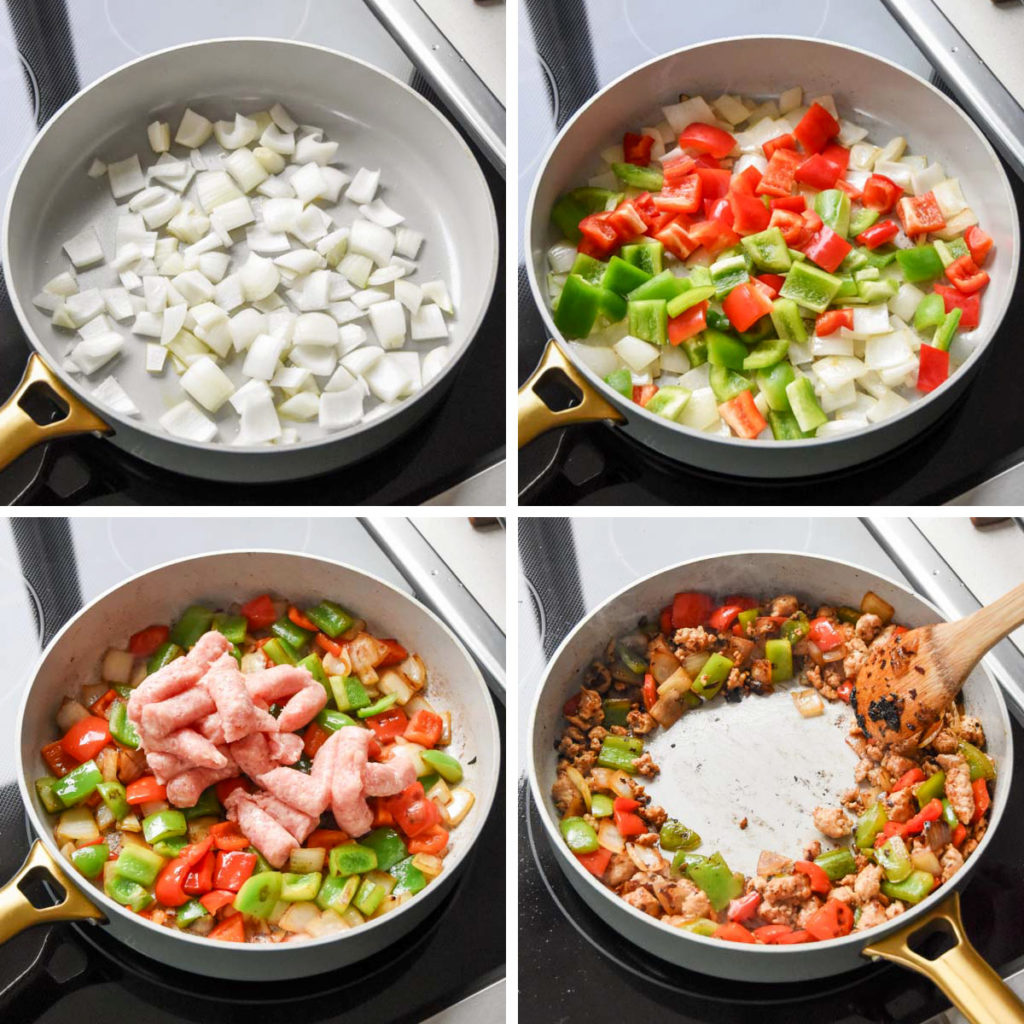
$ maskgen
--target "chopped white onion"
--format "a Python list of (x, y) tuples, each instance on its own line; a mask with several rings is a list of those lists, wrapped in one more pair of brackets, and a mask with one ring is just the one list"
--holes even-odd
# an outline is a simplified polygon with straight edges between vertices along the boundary
[(170, 147), (170, 131), (169, 124), (165, 122), (153, 121), (147, 128), (147, 134), (151, 148), (155, 153), (160, 154), (168, 151)]
[(363, 217), (382, 227), (393, 228), (404, 222), (405, 218), (393, 210), (382, 200), (377, 198), (372, 203), (360, 206), (359, 210)]
[(175, 135), (175, 142), (188, 148), (197, 148), (202, 146), (209, 138), (212, 133), (213, 126), (211, 121), (187, 107), (183, 114)]
[(188, 368), (179, 380), (182, 389), (211, 413), (216, 413), (236, 389), (230, 379), (209, 356), (199, 356)]
[(295, 345), (291, 350), (288, 357), (293, 365), (309, 370), (314, 375), (320, 377), (330, 377), (333, 373), (337, 364), (337, 353), (335, 349), (318, 345)]
[(427, 384), (440, 374), (447, 363), (450, 351), (448, 346), (437, 346), (423, 355), (421, 372), (423, 385)]
[(94, 226), (90, 225), (63, 244), (63, 249), (76, 269), (92, 266), (104, 260), (104, 254)]
[(312, 162), (319, 166), (325, 166), (333, 159), (338, 148), (338, 143), (334, 141), (324, 140), (322, 130), (317, 131), (300, 139), (295, 146), (295, 154), (294, 158), (296, 163), (304, 164)]
[(370, 170), (366, 168), (360, 168), (356, 173), (346, 193), (347, 198), (358, 205), (372, 203), (378, 188), (380, 179), (380, 170)]
[(248, 148), (239, 148), (224, 159), (224, 166), (228, 172), (235, 180), (242, 191), (248, 193), (268, 178), (268, 171)]
[(423, 299), (431, 301), (441, 308), (442, 311), (449, 315), (454, 314), (454, 308), (450, 298), (445, 282), (441, 280), (435, 280), (422, 284)]
[(295, 132), (299, 126), (291, 117), (285, 108), (280, 103), (276, 103), (269, 109), (269, 114), (274, 124), (283, 131), (288, 132)]
[(105, 302), (99, 289), (91, 288), (66, 297), (62, 307), (68, 314), (76, 329), (104, 312)]
[(341, 358), (340, 362), (349, 372), (361, 377), (373, 367), (384, 354), (384, 350), (376, 346), (365, 346), (356, 349)]
[(308, 312), (301, 315), (296, 319), (292, 334), (292, 340), (297, 345), (320, 345), (333, 347), (337, 345), (339, 328), (334, 319), (324, 312)]
[(450, 335), (440, 307), (433, 304), (422, 304), (410, 317), (412, 340), (416, 341), (446, 338)]
[(261, 213), (262, 221), (268, 231), (273, 232), (290, 232), (303, 212), (303, 202), (297, 198), (269, 198), (262, 204)]
[(316, 242), (316, 251), (324, 256), (328, 264), (333, 267), (337, 266), (347, 252), (350, 233), (349, 228), (340, 228), (328, 234)]
[(258, 138), (260, 133), (258, 123), (254, 120), (236, 112), (234, 122), (218, 121), (213, 124), (213, 132), (217, 141), (224, 149), (233, 150), (246, 146)]
[(163, 345), (147, 342), (146, 347), (145, 368), (148, 373), (153, 374), (157, 374), (161, 373), (164, 367), (168, 351)]
[[(398, 349), (404, 345), (406, 338), (406, 329), (405, 310), (402, 304), (393, 298), (385, 301), (376, 303), (370, 307), (369, 319), (381, 347), (386, 350)], [(414, 317), (413, 339), (418, 340), (415, 331), (416, 322)], [(435, 337), (438, 335), (432, 334), (428, 337)], [(444, 336), (448, 336), (446, 328)], [(441, 320), (443, 327), (443, 316)]]
[(95, 179), (102, 177), (107, 173), (107, 165), (102, 161), (97, 158), (94, 158), (87, 171), (88, 176)]
[(271, 260), (251, 252), (248, 259), (239, 271), (242, 290), (247, 300), (252, 301), (262, 299), (271, 294), (276, 288), (280, 280), (280, 274), (278, 269)]
[(59, 296), (66, 296), (74, 294), (79, 291), (78, 281), (73, 271), (64, 271), (54, 277), (43, 286), (43, 291)]
[(396, 252), (410, 259), (415, 259), (424, 240), (424, 234), (406, 227), (400, 227), (396, 234)]
[(108, 164), (107, 169), (108, 177), (112, 193), (116, 200), (139, 191), (145, 186), (145, 180), (137, 154), (133, 155), (123, 160)]
[(109, 288), (100, 290), (103, 297), (107, 311), (114, 320), (119, 321), (125, 320), (133, 315), (133, 308), (130, 295), (124, 287)]
[(287, 343), (285, 339), (270, 334), (260, 333), (249, 344), (242, 371), (248, 377), (269, 382), (273, 378), (279, 361)]
[(325, 392), (320, 396), (318, 410), (320, 427), (329, 430), (338, 430), (357, 423), (363, 418), (363, 406), (364, 392), (360, 386), (352, 386), (343, 390)]
[(204, 171), (197, 175), (196, 182), (197, 198), (202, 209), (209, 214), (220, 205), (243, 196), (228, 173), (224, 170)]
[(339, 339), (338, 344), (339, 353), (343, 356), (364, 344), (368, 338), (366, 331), (362, 326), (352, 323), (348, 323), (339, 327), (338, 332)]
[(81, 372), (88, 376), (95, 372), (116, 356), (124, 347), (124, 337), (115, 332), (110, 331), (84, 338), (76, 344), (69, 354), (70, 360)]

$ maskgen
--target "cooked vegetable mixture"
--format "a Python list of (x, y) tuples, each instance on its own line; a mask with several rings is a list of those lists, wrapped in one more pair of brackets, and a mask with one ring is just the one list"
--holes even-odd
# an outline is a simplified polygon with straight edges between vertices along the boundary
[(65, 698), (55, 718), (62, 737), (41, 749), (50, 774), (35, 781), (40, 801), (55, 817), (54, 837), (74, 867), (122, 905), (162, 926), (233, 942), (286, 942), (342, 931), (399, 908), (441, 873), (450, 831), (464, 819), (476, 799), (463, 782), (463, 766), (442, 748), (451, 743), (451, 712), (437, 712), (426, 700), (427, 667), (395, 639), (375, 637), (364, 622), (329, 599), (301, 609), (265, 594), (227, 610), (191, 605), (173, 625), (154, 624), (132, 635), (125, 649), (108, 649), (95, 682), (83, 686), (78, 699)]
[(552, 792), (565, 842), (583, 866), (632, 906), (671, 925), (711, 937), (746, 943), (787, 944), (827, 940), (883, 923), (923, 899), (958, 871), (986, 832), (995, 765), (986, 752), (982, 724), (953, 704), (915, 751), (883, 752), (854, 725), (848, 741), (859, 757), (852, 786), (835, 807), (815, 807), (814, 826), (830, 843), (812, 840), (797, 859), (765, 849), (752, 877), (735, 871), (690, 827), (653, 804), (637, 777), (652, 778), (660, 770), (644, 747), (645, 737), (660, 727), (666, 729), (718, 695), (733, 703), (750, 694), (770, 695), (780, 682), (805, 682), (811, 688), (790, 691), (800, 713), (806, 717), (824, 713), (823, 699), (849, 702), (854, 680), (869, 648), (906, 629), (893, 623), (894, 608), (869, 591), (858, 608), (806, 605), (790, 594), (759, 602), (750, 596), (728, 596), (717, 604), (706, 593), (682, 592), (662, 611), (658, 623), (642, 622), (636, 632), (611, 640), (603, 656), (587, 669), (582, 689), (563, 706), (566, 726), (558, 742), (558, 774)]
[(659, 416), (695, 429), (748, 439), (789, 440), (842, 435), (900, 413), (913, 399), (938, 387), (971, 353), (988, 273), (982, 269), (993, 243), (967, 204), (958, 181), (921, 154), (907, 155), (907, 139), (896, 137), (880, 147), (867, 140), (868, 129), (841, 118), (830, 95), (805, 102), (800, 87), (763, 102), (725, 95), (709, 103), (697, 96), (663, 109), (662, 123), (626, 133), (621, 144), (603, 152), (606, 169), (556, 202), (551, 218), (566, 239), (549, 250), (549, 290), (556, 325), (575, 351), (610, 387)]

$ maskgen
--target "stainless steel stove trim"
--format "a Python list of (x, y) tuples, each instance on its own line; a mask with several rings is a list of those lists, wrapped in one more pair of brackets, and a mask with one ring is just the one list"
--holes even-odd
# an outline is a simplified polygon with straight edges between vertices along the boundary
[(931, 0), (882, 0), (886, 7), (939, 71), (957, 98), (983, 125), (990, 140), (1019, 176), (1024, 177), (1024, 111), (998, 79), (987, 67)]
[[(862, 518), (862, 523), (905, 576), (912, 587), (939, 607), (950, 618), (962, 617), (979, 608), (981, 604), (932, 544), (909, 518)], [(1002, 687), (1011, 712), (1020, 724), (1024, 723), (1024, 656), (1010, 640), (1003, 640), (986, 657), (986, 663)]]
[(946, 502), (945, 505), (980, 506), (1011, 506), (1024, 504), (1024, 461), (1003, 471)]
[(443, 505), (448, 506), (457, 505), (469, 507), (492, 506), (503, 506), (505, 502), (506, 459), (500, 459), (499, 461), (421, 503), (427, 506)]
[(469, 132), (497, 171), (504, 177), (506, 173), (505, 108), (414, 0), (363, 0), (418, 69), (450, 107), (462, 126)]
[(416, 597), (442, 619), (465, 644), (481, 670), (492, 692), (504, 705), (506, 684), (505, 667), (505, 635), (412, 523), (405, 519), (393, 518), (359, 518), (360, 523), (414, 589)]
[(472, 995), (422, 1022), (422, 1024), (479, 1024), (483, 1021), (496, 1022), (505, 1021), (506, 981), (502, 979), (478, 991)]

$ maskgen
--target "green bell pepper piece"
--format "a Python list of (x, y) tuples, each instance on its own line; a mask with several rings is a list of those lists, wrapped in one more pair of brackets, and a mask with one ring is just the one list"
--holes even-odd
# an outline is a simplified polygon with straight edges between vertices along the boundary
[(772, 667), (771, 678), (773, 683), (793, 678), (793, 665), (792, 646), (789, 640), (780, 638), (765, 640), (765, 654)]
[(380, 827), (363, 836), (360, 841), (362, 845), (374, 851), (377, 858), (377, 869), (384, 871), (388, 871), (396, 864), (408, 856), (407, 846), (400, 835), (395, 829), (388, 827)]
[(266, 859), (254, 846), (248, 846), (244, 852), (254, 855), (256, 858), (256, 863), (254, 869), (253, 874), (258, 874), (275, 870), (273, 866)]
[(735, 397), (745, 390), (754, 390), (753, 382), (744, 375), (724, 366), (712, 365), (709, 376), (711, 388), (718, 402), (725, 402)]
[(898, 899), (911, 904), (915, 904), (920, 902), (929, 895), (934, 887), (935, 879), (930, 872), (923, 870), (914, 870), (904, 879), (898, 882), (885, 880), (881, 883), (881, 890), (883, 894), (892, 899)]
[(35, 788), (40, 801), (48, 812), (53, 813), (63, 810), (64, 806), (54, 790), (59, 778), (47, 776), (35, 780)]
[(181, 851), (188, 843), (187, 835), (179, 835), (156, 841), (153, 845), (154, 851), (164, 858), (172, 859), (179, 855)]
[(961, 740), (958, 746), (958, 751), (966, 760), (970, 769), (970, 776), (972, 781), (980, 778), (991, 780), (997, 776), (994, 761), (976, 746), (966, 741)]
[(913, 869), (911, 859), (905, 843), (901, 836), (893, 835), (876, 849), (877, 862), (883, 869), (887, 880), (891, 882), (900, 882), (907, 878)]
[[(878, 280), (865, 280), (856, 282), (858, 301), (864, 304), (874, 304), (886, 302), (894, 296), (898, 290), (898, 281), (893, 278)], [(852, 304), (858, 304), (852, 298), (848, 300)]]
[(116, 684), (112, 687), (119, 696), (127, 700), (131, 695), (133, 689), (130, 685), (124, 684)]
[(172, 625), (169, 636), (169, 640), (186, 650), (194, 646), (201, 636), (209, 630), (214, 616), (213, 610), (201, 605), (192, 605), (187, 608), (176, 622)]
[(742, 877), (731, 871), (721, 854), (717, 852), (702, 863), (692, 863), (687, 868), (686, 874), (696, 885), (704, 891), (716, 912), (725, 908), (731, 900), (742, 894), (744, 883)]
[(72, 862), (79, 872), (87, 878), (95, 878), (101, 873), (109, 855), (109, 847), (107, 843), (101, 843), (79, 848), (72, 851), (71, 858)]
[(811, 432), (802, 431), (792, 411), (768, 409), (768, 420), (774, 439), (781, 441), (797, 440), (813, 436)]
[(854, 277), (843, 275), (838, 275), (841, 282), (840, 287), (833, 301), (839, 306), (845, 298), (859, 297), (858, 284)]
[(596, 817), (608, 817), (612, 816), (614, 812), (613, 801), (607, 794), (595, 793), (592, 796), (591, 816)]
[(970, 252), (963, 238), (959, 237), (947, 242), (937, 238), (933, 243), (936, 251), (942, 263), (944, 268), (950, 266), (957, 258)]
[(943, 298), (938, 293), (931, 293), (924, 296), (919, 303), (914, 315), (913, 324), (915, 330), (924, 331), (940, 326), (945, 317), (945, 308)]
[(851, 205), (849, 194), (839, 189), (824, 189), (815, 196), (814, 203), (815, 212), (823, 222), (844, 238), (850, 233)]
[(838, 269), (845, 274), (850, 274), (870, 264), (869, 257), (871, 251), (865, 247), (859, 247), (851, 250), (843, 260)]
[(720, 690), (734, 665), (733, 661), (717, 652), (713, 652), (692, 684), (692, 691), (706, 700), (711, 700)]
[(623, 666), (639, 680), (648, 670), (648, 664), (645, 658), (641, 656), (628, 645), (621, 642), (616, 642), (615, 649), (616, 656)]
[(103, 777), (94, 760), (90, 760), (83, 763), (58, 780), (53, 787), (53, 793), (60, 801), (64, 807), (70, 807), (81, 802), (93, 793), (99, 784), (103, 781)]
[(359, 723), (344, 712), (333, 710), (335, 709), (324, 708), (317, 714), (316, 719), (317, 723), (327, 730), (333, 732), (345, 726), (357, 726)]
[(879, 799), (864, 811), (857, 820), (854, 837), (855, 845), (862, 850), (873, 848), (875, 838), (883, 829), (888, 820), (884, 804)]
[(863, 207), (851, 215), (849, 225), (849, 236), (855, 238), (874, 224), (879, 219), (880, 211), (867, 207)]
[(683, 930), (687, 930), (693, 933), (707, 937), (713, 937), (719, 926), (718, 922), (705, 918), (700, 918), (682, 925)]
[(856, 862), (853, 854), (849, 849), (844, 847), (823, 852), (814, 859), (814, 863), (823, 869), (831, 881), (835, 881), (857, 871)]
[[(599, 280), (589, 278), (583, 274), (579, 274), (593, 284), (598, 284), (602, 287), (623, 296), (652, 279), (652, 275), (617, 256), (612, 256), (605, 268)], [(579, 273), (574, 265), (572, 273)]]
[(128, 803), (126, 797), (126, 788), (119, 782), (114, 780), (99, 782), (96, 788), (105, 804), (117, 820), (121, 820), (133, 811)]
[(330, 684), (337, 707), (341, 711), (357, 711), (362, 708), (369, 707), (372, 701), (365, 688), (356, 676), (336, 677), (330, 677)]
[(674, 855), (670, 869), (672, 874), (678, 877), (687, 874), (691, 866), (706, 864), (708, 860), (707, 856), (689, 851), (679, 851)]
[(677, 420), (690, 398), (691, 392), (684, 387), (672, 385), (666, 385), (659, 388), (658, 392), (650, 398), (645, 407), (647, 411), (673, 421)]
[(580, 235), (578, 226), (580, 221), (588, 215), (616, 208), (623, 194), (606, 189), (591, 187), (579, 187), (560, 197), (552, 209), (551, 219), (562, 232), (564, 236), (574, 242), (578, 242)]
[(130, 907), (133, 911), (140, 912), (150, 905), (154, 900), (153, 894), (141, 884), (123, 876), (114, 874), (104, 881), (104, 891), (119, 904)]
[(364, 877), (353, 901), (354, 906), (366, 917), (372, 916), (379, 908), (388, 894), (384, 886), (377, 883)]
[(839, 621), (853, 625), (858, 621), (862, 614), (859, 609), (848, 606), (838, 606), (836, 610)]
[(778, 298), (774, 301), (770, 317), (778, 337), (801, 343), (806, 342), (808, 336), (805, 325), (796, 302), (791, 299), (783, 298)]
[(773, 325), (771, 324), (770, 317), (761, 317), (752, 327), (745, 331), (738, 332), (740, 339), (749, 346), (754, 344), (760, 341), (777, 337), (777, 332), (773, 332)]
[(355, 841), (333, 847), (329, 854), (329, 869), (331, 874), (344, 877), (376, 869), (378, 865), (376, 851)]
[(265, 656), (270, 658), (275, 665), (294, 665), (298, 663), (298, 653), (284, 640), (276, 636), (269, 639), (261, 648)]
[(663, 268), (663, 244), (659, 241), (649, 241), (623, 246), (620, 251), (620, 255), (623, 260), (653, 277), (661, 272)]
[(127, 716), (127, 707), (125, 701), (117, 700), (112, 703), (109, 714), (108, 725), (111, 736), (120, 743), (132, 749), (138, 749), (140, 739), (134, 726)]
[(356, 715), (361, 719), (366, 719), (382, 713), (390, 708), (397, 703), (398, 698), (397, 694), (392, 693), (385, 695), (369, 706), (358, 710)]
[(618, 322), (625, 318), (628, 310), (628, 304), (624, 298), (611, 290), (601, 288), (598, 300), (599, 304), (599, 313), (603, 315), (611, 322)]
[(634, 762), (640, 755), (642, 751), (642, 743), (640, 749), (635, 751), (610, 743), (608, 740), (618, 738), (609, 736), (605, 738), (599, 751), (597, 761), (599, 766), (616, 770), (621, 770), (633, 775), (637, 771)]
[(117, 860), (115, 874), (120, 877), (136, 882), (144, 886), (149, 886), (153, 884), (158, 873), (165, 863), (165, 859), (155, 852), (145, 847), (133, 844), (122, 847)]
[(809, 622), (806, 616), (803, 612), (798, 612), (796, 618), (791, 618), (781, 624), (781, 632), (783, 637), (794, 644), (808, 635), (809, 631)]
[(703, 286), (699, 287), (691, 287), (667, 302), (667, 313), (669, 317), (673, 318), (704, 301), (712, 298), (715, 293), (714, 286)]
[(949, 800), (943, 797), (942, 804), (942, 818), (950, 827), (955, 829), (959, 823), (959, 819)]
[(633, 336), (657, 345), (667, 344), (667, 305), (665, 300), (630, 300), (628, 304), (629, 333)]
[(310, 673), (314, 680), (323, 686), (329, 697), (332, 695), (329, 679), (320, 656), (317, 652), (313, 651), (298, 662), (298, 667), (307, 669)]
[(302, 874), (286, 872), (282, 874), (281, 888), (279, 898), (282, 902), (298, 902), (313, 901), (318, 893), (322, 882), (322, 875), (319, 871)]
[(819, 313), (823, 312), (835, 296), (841, 284), (839, 278), (811, 264), (796, 262), (789, 271), (780, 293), (780, 297), (790, 299), (799, 305)]
[(701, 837), (694, 831), (675, 819), (668, 819), (661, 827), (659, 834), (659, 842), (662, 848), (668, 851), (692, 851), (701, 845)]
[(786, 393), (790, 403), (791, 410), (801, 430), (811, 432), (828, 420), (827, 416), (821, 408), (815, 395), (812, 383), (808, 377), (802, 377), (795, 380), (786, 387)]
[(348, 631), (352, 626), (355, 620), (351, 614), (335, 602), (328, 600), (323, 600), (304, 612), (305, 617), (310, 621), (321, 631), (333, 639)]
[(748, 353), (744, 359), (742, 369), (747, 370), (763, 370), (780, 363), (786, 356), (790, 342), (785, 339), (768, 339), (757, 343)]
[(737, 619), (738, 623), (744, 631), (755, 622), (757, 617), (759, 617), (762, 613), (760, 608), (756, 607), (754, 608), (745, 609), (738, 614)]
[(163, 839), (187, 834), (187, 823), (184, 815), (180, 810), (168, 809), (156, 812), (144, 818), (142, 824), (143, 834), (147, 842), (152, 844)]
[(393, 890), (394, 895), (407, 892), (415, 894), (421, 891), (427, 884), (426, 878), (422, 871), (413, 864), (413, 858), (409, 857), (395, 865), (390, 872), (396, 879), (396, 884)]
[(725, 315), (712, 307), (709, 307), (706, 313), (706, 323), (708, 327), (722, 331), (730, 331), (733, 329), (730, 321)]
[(197, 898), (191, 898), (184, 904), (177, 908), (175, 922), (179, 929), (184, 929), (196, 921), (208, 915), (208, 911)]
[(958, 330), (962, 312), (962, 308), (956, 307), (946, 314), (941, 325), (935, 331), (932, 342), (933, 347), (947, 352)]
[(882, 269), (892, 264), (896, 258), (896, 251), (882, 251), (881, 249), (871, 250), (865, 247), (857, 250), (863, 255), (865, 262), (869, 265)]
[(589, 335), (597, 319), (602, 288), (598, 286), (588, 283), (581, 276), (569, 274), (554, 310), (554, 319), (556, 327), (567, 338), (584, 338)]
[(746, 346), (736, 338), (725, 333), (710, 328), (702, 332), (708, 347), (708, 358), (710, 363), (715, 366), (725, 367), (734, 370), (744, 370), (744, 362), (748, 354)]
[(584, 253), (578, 253), (569, 272), (578, 275), (590, 284), (599, 285), (608, 268), (608, 264)]
[(630, 301), (665, 300), (666, 302), (692, 289), (690, 282), (686, 279), (675, 276), (669, 269), (664, 271), (640, 284), (629, 292), (627, 297)]
[(715, 288), (715, 294), (720, 298), (724, 297), (736, 286), (749, 280), (749, 275), (746, 260), (743, 255), (730, 256), (732, 257), (721, 258), (711, 265), (710, 269), (711, 281)]
[(741, 241), (743, 248), (757, 267), (768, 272), (783, 273), (789, 270), (793, 263), (780, 229), (776, 227), (770, 227), (764, 231), (744, 237)]
[(631, 163), (619, 162), (614, 162), (610, 165), (612, 171), (618, 179), (628, 186), (649, 192), (657, 192), (662, 189), (664, 180), (662, 172), (652, 167), (640, 167)]
[(147, 674), (152, 674), (168, 664), (172, 661), (184, 654), (184, 652), (180, 646), (170, 641), (167, 641), (159, 646), (147, 662)]
[(914, 791), (920, 809), (922, 809), (934, 798), (942, 798), (944, 791), (945, 771), (938, 771), (916, 787)]
[(357, 892), (360, 882), (360, 876), (354, 875), (347, 877), (329, 875), (323, 879), (315, 900), (316, 905), (322, 910), (332, 910), (340, 914), (346, 910)]
[(896, 252), (896, 259), (902, 269), (905, 280), (913, 283), (934, 280), (943, 274), (943, 263), (934, 245), (927, 244), (908, 249), (901, 249)]
[(627, 716), (631, 708), (631, 702), (625, 698), (611, 698), (603, 700), (604, 722), (605, 727), (618, 726), (625, 727)]
[(275, 636), (286, 642), (291, 649), (298, 651), (307, 645), (312, 639), (314, 634), (298, 626), (285, 616), (272, 624), (269, 629)]
[(789, 401), (786, 395), (785, 388), (796, 379), (795, 371), (791, 363), (783, 361), (756, 373), (756, 378), (760, 391), (764, 393), (770, 409), (781, 412), (789, 412)]
[(211, 628), (225, 636), (230, 643), (238, 645), (245, 643), (248, 624), (244, 616), (225, 613), (219, 613), (214, 616), (211, 624)]
[(445, 752), (438, 750), (425, 750), (420, 755), (425, 764), (434, 769), (448, 784), (457, 785), (463, 780), (463, 768), (458, 760)]
[(604, 378), (605, 382), (614, 390), (621, 394), (628, 399), (632, 399), (632, 376), (629, 370), (625, 368), (620, 368), (611, 372)]
[(234, 898), (233, 905), (236, 910), (257, 917), (265, 919), (269, 917), (278, 901), (282, 899), (284, 876), (278, 871), (264, 871), (250, 876), (242, 885)]
[(681, 344), (689, 360), (692, 369), (707, 362), (707, 345), (702, 335), (698, 335), (684, 340)]
[(582, 817), (571, 817), (562, 820), (559, 824), (560, 831), (566, 843), (572, 852), (579, 854), (594, 852), (599, 846), (597, 835), (594, 829)]

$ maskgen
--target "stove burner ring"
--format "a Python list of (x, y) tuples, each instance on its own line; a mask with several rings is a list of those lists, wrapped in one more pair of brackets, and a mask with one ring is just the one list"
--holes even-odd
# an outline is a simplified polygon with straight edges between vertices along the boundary
[[(25, 123), (14, 139), (4, 140), (3, 149), (10, 154), (10, 159), (0, 167), (0, 176), (20, 162), (29, 143), (35, 134), (40, 108), (40, 94), (36, 76), (26, 57), (12, 46), (9, 40), (2, 41), (10, 47), (11, 54), (16, 56), (21, 68), (16, 65), (12, 66), (3, 77), (26, 77), (31, 90), (31, 109)], [(17, 129), (21, 120), (17, 115), (17, 103), (11, 103), (16, 109), (3, 119), (3, 129)], [(23, 94), (21, 82), (12, 82), (8, 88), (0, 77), (0, 86), (8, 97), (15, 97)]]

